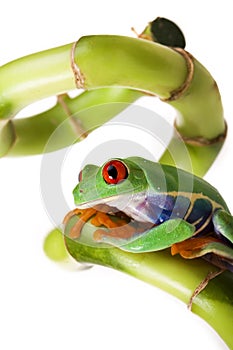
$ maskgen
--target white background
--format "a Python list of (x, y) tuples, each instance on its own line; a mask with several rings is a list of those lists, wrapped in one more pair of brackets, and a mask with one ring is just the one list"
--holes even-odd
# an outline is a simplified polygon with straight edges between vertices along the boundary
[[(41, 199), (40, 188), (40, 176), (41, 156), (21, 158), (5, 158), (0, 161), (0, 206), (1, 228), (0, 261), (0, 348), (5, 350), (16, 349), (103, 349), (194, 349), (227, 349), (218, 336), (200, 319), (187, 311), (185, 305), (163, 292), (132, 278), (118, 272), (99, 267), (80, 272), (66, 270), (49, 261), (44, 255), (42, 248), (44, 238), (53, 225), (46, 212)], [(180, 25), (186, 37), (187, 49), (209, 69), (219, 85), (229, 129), (228, 138), (219, 157), (206, 176), (206, 179), (219, 189), (232, 211), (233, 203), (231, 183), (232, 178), (233, 124), (232, 89), (231, 85), (233, 56), (231, 47), (232, 39), (232, 1), (197, 1), (193, 2), (181, 1), (121, 1), (77, 1), (67, 0), (63, 2), (53, 1), (6, 1), (1, 5), (0, 36), (0, 64), (30, 53), (71, 42), (83, 35), (92, 34), (113, 34), (132, 35), (129, 27), (133, 26), (140, 32), (147, 22), (158, 16), (170, 18)]]

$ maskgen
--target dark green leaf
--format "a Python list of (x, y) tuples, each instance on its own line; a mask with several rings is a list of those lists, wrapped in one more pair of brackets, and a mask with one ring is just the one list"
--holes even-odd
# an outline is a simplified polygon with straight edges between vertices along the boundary
[(179, 27), (173, 22), (165, 18), (158, 17), (152, 22), (151, 23), (151, 31), (154, 42), (155, 41), (159, 43), (167, 46), (174, 47), (185, 48), (185, 39), (183, 34)]

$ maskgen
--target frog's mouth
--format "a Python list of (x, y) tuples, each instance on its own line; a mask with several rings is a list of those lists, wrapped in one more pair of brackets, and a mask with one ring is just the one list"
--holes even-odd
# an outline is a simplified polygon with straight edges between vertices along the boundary
[(119, 203), (120, 197), (120, 195), (117, 195), (113, 196), (100, 199), (93, 200), (79, 204), (77, 204), (77, 208), (83, 210), (83, 209), (87, 209), (99, 206), (100, 205), (105, 204), (111, 206), (111, 203)]

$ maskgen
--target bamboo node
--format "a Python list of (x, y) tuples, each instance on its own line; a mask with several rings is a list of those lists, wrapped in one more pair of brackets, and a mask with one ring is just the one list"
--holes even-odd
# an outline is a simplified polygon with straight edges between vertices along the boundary
[(179, 87), (171, 92), (169, 97), (167, 98), (161, 98), (161, 101), (165, 102), (169, 102), (174, 101), (178, 99), (182, 96), (183, 96), (190, 86), (191, 83), (193, 78), (194, 72), (194, 59), (192, 55), (188, 52), (181, 48), (171, 48), (175, 51), (176, 51), (183, 56), (186, 62), (188, 72), (185, 80), (183, 84)]
[(76, 62), (75, 61), (75, 52), (77, 45), (78, 41), (77, 41), (73, 43), (71, 50), (71, 58), (70, 56), (71, 62), (71, 66), (75, 79), (75, 84), (78, 89), (83, 89), (85, 84), (85, 80), (84, 76), (81, 71)]
[(65, 98), (68, 96), (65, 94), (61, 94), (57, 96), (57, 100), (60, 105), (69, 119), (72, 126), (77, 135), (80, 139), (81, 140), (85, 139), (88, 135), (88, 133), (83, 127), (82, 123), (79, 119), (75, 118), (72, 112), (68, 106), (65, 101)]
[(227, 124), (225, 120), (225, 128), (224, 132), (215, 137), (216, 138), (208, 139), (200, 136), (192, 137), (186, 136), (181, 134), (177, 128), (176, 123), (175, 121), (174, 126), (179, 135), (180, 138), (187, 144), (194, 146), (201, 146), (199, 147), (205, 146), (209, 146), (218, 143), (222, 143), (225, 141), (227, 134)]

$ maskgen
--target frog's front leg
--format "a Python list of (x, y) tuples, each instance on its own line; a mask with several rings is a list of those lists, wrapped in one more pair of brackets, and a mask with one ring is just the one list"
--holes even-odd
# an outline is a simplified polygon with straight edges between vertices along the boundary
[[(138, 233), (140, 228), (138, 226), (137, 228), (130, 224), (130, 222), (123, 218), (121, 218), (117, 217), (117, 221), (113, 219), (115, 218), (103, 212), (97, 212), (95, 216), (91, 219), (91, 224), (92, 224), (98, 227), (102, 226), (108, 229), (107, 231), (103, 229), (97, 229), (94, 233), (93, 237), (95, 241), (100, 241), (105, 238), (105, 240), (109, 241), (109, 243), (111, 242), (111, 238), (118, 239), (128, 239), (135, 235), (135, 233)], [(136, 225), (139, 226), (141, 225)]]
[[(94, 232), (93, 237), (95, 241), (101, 241), (105, 237), (120, 238), (127, 239), (132, 237), (136, 232), (136, 228), (129, 224), (128, 220), (120, 215), (110, 215), (111, 211), (111, 207), (104, 205), (100, 205), (95, 208), (81, 209), (77, 208), (69, 212), (64, 219), (62, 223), (66, 225), (73, 216), (78, 215), (79, 219), (75, 224), (70, 231), (69, 236), (71, 238), (76, 239), (80, 237), (82, 228), (89, 219), (91, 224), (97, 227), (104, 227), (108, 229), (107, 231), (103, 229), (98, 229)], [(140, 232), (138, 226), (137, 228), (137, 232)]]

